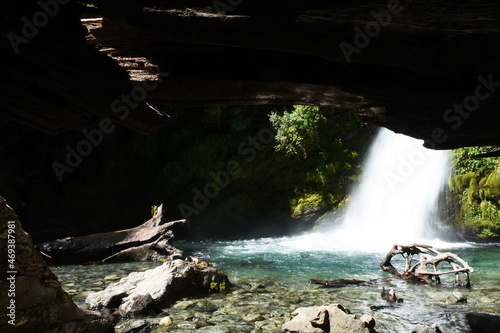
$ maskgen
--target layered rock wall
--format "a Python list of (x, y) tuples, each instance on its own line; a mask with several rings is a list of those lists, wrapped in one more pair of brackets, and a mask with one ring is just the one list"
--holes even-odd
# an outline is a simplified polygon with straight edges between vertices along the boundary
[(5, 332), (62, 332), (75, 333), (114, 332), (113, 326), (98, 313), (84, 309), (76, 305), (62, 288), (56, 276), (52, 273), (40, 254), (33, 246), (30, 236), (23, 229), (15, 213), (7, 204), (4, 198), (0, 197), (0, 278), (0, 306), (1, 310), (0, 331)]

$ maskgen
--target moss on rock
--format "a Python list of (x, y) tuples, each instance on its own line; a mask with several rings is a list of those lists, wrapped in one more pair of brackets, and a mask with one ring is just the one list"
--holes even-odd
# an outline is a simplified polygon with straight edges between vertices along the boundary
[(471, 148), (462, 148), (453, 152), (454, 170), (454, 175), (450, 180), (450, 190), (454, 193), (459, 205), (460, 209), (454, 218), (455, 223), (461, 230), (466, 235), (470, 238), (478, 240), (489, 240), (498, 239), (500, 232), (500, 187), (499, 158), (486, 158), (482, 159), (474, 158), (474, 154), (485, 152), (492, 147), (485, 148), (473, 147)]

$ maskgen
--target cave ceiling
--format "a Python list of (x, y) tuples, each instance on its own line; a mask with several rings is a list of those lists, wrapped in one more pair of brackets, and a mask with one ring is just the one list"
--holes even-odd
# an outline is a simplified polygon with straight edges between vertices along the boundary
[(1, 15), (3, 73), (0, 82), (0, 115), (51, 134), (97, 126), (105, 118), (141, 133), (151, 133), (170, 120), (161, 110), (163, 105), (285, 105), (300, 104), (360, 109), (359, 118), (363, 121), (425, 140), (425, 145), (439, 150), (476, 145), (500, 145), (500, 3), (493, 1), (357, 1), (183, 0), (87, 1), (53, 0), (25, 1), (0, 4)]

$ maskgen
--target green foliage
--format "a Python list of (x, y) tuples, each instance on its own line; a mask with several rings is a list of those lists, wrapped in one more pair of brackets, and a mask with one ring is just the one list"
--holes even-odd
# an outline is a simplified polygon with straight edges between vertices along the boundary
[(481, 190), (480, 195), (484, 200), (488, 200), (495, 201), (500, 205), (499, 197), (500, 199), (500, 174), (499, 170), (494, 172), (490, 173), (490, 175), (482, 179), (483, 185), (480, 181), (480, 186)]
[(451, 178), (451, 182), (450, 186), (454, 191), (461, 192), (467, 188), (473, 183), (477, 180), (477, 174), (474, 172), (470, 171), (465, 174), (459, 174)]
[(369, 134), (365, 132), (360, 134), (360, 124), (356, 117), (357, 110), (350, 110), (331, 108), (315, 108), (315, 112), (321, 113), (320, 121), (315, 123), (314, 144), (309, 144), (307, 158), (301, 162), (303, 172), (296, 174), (301, 178), (295, 180), (296, 184), (294, 191), (295, 195), (290, 200), (292, 217), (306, 219), (319, 215), (323, 215), (329, 209), (335, 210), (341, 206), (351, 183), (360, 179), (361, 169), (359, 156), (363, 154), (369, 143)]
[(465, 174), (471, 172), (476, 173), (479, 177), (483, 177), (487, 174), (495, 170), (498, 166), (498, 158), (475, 158), (476, 155), (481, 154), (488, 152), (487, 148), (479, 147), (466, 147), (453, 150), (452, 155), (452, 159), (454, 174), (457, 175)]
[(293, 110), (289, 112), (285, 110), (281, 115), (274, 111), (270, 114), (269, 118), (273, 127), (276, 131), (276, 145), (275, 149), (278, 151), (284, 151), (288, 154), (301, 155), (306, 158), (309, 149), (317, 146), (318, 142), (318, 128), (320, 123), (326, 121), (325, 117), (321, 112), (319, 107), (298, 105), (294, 106)]
[(80, 4), (81, 4), (87, 8), (97, 9), (98, 8), (94, 5), (96, 4), (85, 2), (80, 2)]
[(454, 174), (450, 180), (450, 190), (457, 195), (460, 211), (455, 219), (456, 223), (461, 226), (462, 230), (466, 233), (478, 238), (494, 238), (499, 236), (500, 232), (500, 183), (499, 162), (499, 158), (475, 158), (476, 154), (481, 154), (488, 151), (491, 147), (484, 148), (480, 147), (470, 147), (454, 150), (452, 156)]
[(334, 203), (332, 194), (326, 193), (310, 193), (312, 194), (307, 194), (297, 199), (292, 199), (291, 203), (292, 209), (293, 207), (292, 216), (294, 218), (299, 218), (305, 215), (316, 212), (319, 209), (326, 206)]
[(228, 286), (226, 282), (224, 281), (222, 282), (212, 282), (210, 283), (209, 292), (217, 292), (224, 293), (228, 291)]
[(158, 206), (154, 205), (152, 205), (151, 208), (151, 216), (154, 217), (155, 217), (158, 211)]

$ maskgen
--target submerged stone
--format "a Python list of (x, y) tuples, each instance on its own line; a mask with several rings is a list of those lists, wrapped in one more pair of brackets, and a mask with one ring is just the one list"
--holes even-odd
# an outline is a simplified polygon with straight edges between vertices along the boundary
[(197, 329), (197, 332), (214, 333), (228, 333), (233, 332), (230, 330), (222, 326), (206, 326)]
[(260, 321), (264, 319), (264, 317), (259, 313), (249, 313), (241, 316), (242, 319), (246, 322), (251, 322)]
[(448, 304), (463, 303), (467, 302), (467, 298), (466, 297), (463, 293), (459, 292), (453, 292), (451, 293), (445, 294), (440, 297), (441, 300)]
[(172, 308), (176, 309), (185, 310), (190, 307), (196, 304), (196, 301), (191, 300), (188, 300), (184, 301), (179, 301), (172, 305)]
[(430, 326), (418, 324), (412, 332), (413, 333), (442, 333), (442, 332), (436, 324), (430, 325)]

